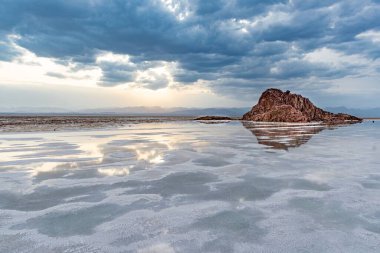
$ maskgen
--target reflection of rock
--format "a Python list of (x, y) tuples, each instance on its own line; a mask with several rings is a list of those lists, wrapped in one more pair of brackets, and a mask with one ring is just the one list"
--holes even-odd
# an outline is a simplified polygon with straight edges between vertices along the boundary
[(267, 89), (261, 96), (257, 105), (256, 105), (248, 112), (243, 116), (243, 120), (273, 122), (304, 122), (321, 121), (327, 124), (333, 124), (352, 123), (361, 122), (362, 119), (346, 114), (336, 114), (325, 111), (315, 106), (309, 99), (297, 94), (293, 94), (289, 91), (283, 92), (278, 89)]
[[(282, 149), (286, 150), (289, 148), (293, 148), (298, 147), (306, 143), (310, 140), (312, 136), (328, 128), (326, 125), (321, 125), (289, 124), (280, 124), (282, 123), (275, 124), (271, 123), (267, 124), (266, 123), (248, 122), (242, 122), (243, 126), (252, 132), (256, 137), (259, 143), (264, 145), (269, 146), (275, 149)], [(331, 127), (328, 129), (332, 129)]]

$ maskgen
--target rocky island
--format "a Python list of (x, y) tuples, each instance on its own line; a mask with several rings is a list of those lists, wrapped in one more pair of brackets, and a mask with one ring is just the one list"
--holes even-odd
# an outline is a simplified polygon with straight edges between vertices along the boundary
[(315, 106), (309, 99), (297, 94), (293, 94), (288, 91), (284, 92), (278, 89), (271, 88), (263, 92), (257, 104), (248, 112), (243, 116), (242, 120), (253, 121), (276, 122), (291, 122), (295, 123), (320, 122), (327, 124), (335, 124), (354, 123), (361, 122), (363, 119), (350, 115), (341, 113), (335, 114), (324, 110)]

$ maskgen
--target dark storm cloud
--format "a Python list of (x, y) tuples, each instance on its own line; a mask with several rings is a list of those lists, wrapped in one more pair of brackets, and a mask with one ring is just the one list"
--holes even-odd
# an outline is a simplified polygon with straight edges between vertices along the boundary
[[(171, 70), (175, 80), (183, 84), (190, 84), (200, 79), (211, 81), (210, 85), (215, 91), (229, 90), (234, 87), (243, 89), (240, 84), (244, 82), (244, 90), (257, 88), (258, 83), (274, 83), (279, 86), (286, 85), (292, 81), (314, 77), (325, 80), (356, 74), (354, 65), (333, 65), (305, 60), (305, 55), (321, 48), (331, 48), (345, 55), (358, 54), (365, 58), (376, 59), (380, 56), (380, 47), (375, 43), (361, 39), (357, 36), (368, 31), (380, 29), (380, 1), (343, 0), (339, 1), (301, 0), (257, 0), (173, 1), (173, 6), (167, 6), (159, 0), (128, 1), (124, 0), (0, 0), (0, 39), (12, 33), (21, 36), (14, 42), (38, 55), (54, 58), (58, 61), (69, 63), (74, 62), (79, 66), (97, 66), (101, 68), (103, 75), (99, 83), (102, 87), (135, 82), (137, 77), (136, 72), (140, 70), (151, 72), (152, 77), (139, 80), (143, 87), (154, 89), (165, 87), (169, 82), (167, 76), (148, 71), (158, 62), (176, 62), (177, 69)], [(123, 63), (97, 62), (96, 57), (101, 51), (130, 56), (131, 62), (127, 64)], [(0, 60), (11, 61), (18, 53), (12, 49), (8, 40), (0, 44)]]
[(99, 83), (102, 86), (115, 86), (121, 83), (126, 83), (133, 82), (135, 78), (135, 74), (134, 74), (137, 69), (135, 65), (129, 64), (125, 64), (109, 62), (105, 62), (99, 64), (102, 70), (103, 74), (101, 79)]

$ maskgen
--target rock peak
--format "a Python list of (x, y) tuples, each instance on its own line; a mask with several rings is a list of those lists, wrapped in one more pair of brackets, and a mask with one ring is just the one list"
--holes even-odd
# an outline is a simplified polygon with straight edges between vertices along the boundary
[(321, 121), (325, 123), (332, 124), (350, 123), (363, 121), (362, 119), (346, 114), (336, 114), (325, 111), (315, 106), (309, 99), (297, 94), (292, 94), (289, 90), (285, 92), (275, 88), (270, 88), (263, 92), (257, 105), (256, 105), (248, 112), (243, 116), (243, 120), (277, 122), (306, 122)]

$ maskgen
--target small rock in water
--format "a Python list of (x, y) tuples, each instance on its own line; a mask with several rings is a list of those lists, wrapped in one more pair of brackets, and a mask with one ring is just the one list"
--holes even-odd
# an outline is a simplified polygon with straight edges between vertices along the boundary
[(232, 120), (232, 118), (223, 116), (201, 116), (203, 117), (199, 117), (194, 120)]

